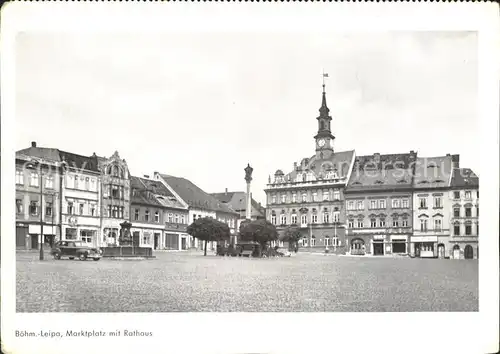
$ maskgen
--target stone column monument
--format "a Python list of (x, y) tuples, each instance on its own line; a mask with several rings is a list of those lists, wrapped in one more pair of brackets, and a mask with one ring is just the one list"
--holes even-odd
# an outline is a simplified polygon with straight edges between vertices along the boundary
[(246, 219), (250, 220), (251, 218), (251, 209), (252, 211), (251, 202), (251, 185), (253, 168), (248, 164), (246, 168), (244, 169), (245, 171), (245, 180), (247, 185), (246, 198), (246, 216), (245, 214)]

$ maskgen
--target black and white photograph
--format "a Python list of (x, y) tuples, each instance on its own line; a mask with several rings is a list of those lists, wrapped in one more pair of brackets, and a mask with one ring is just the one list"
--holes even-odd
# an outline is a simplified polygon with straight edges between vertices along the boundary
[[(276, 27), (277, 12), (234, 7), (226, 12), (208, 6), (176, 8), (170, 3), (163, 22), (158, 14), (127, 25), (97, 17), (98, 26), (81, 30), (83, 16), (67, 17), (59, 29), (44, 19), (8, 34), (6, 64), (2, 62), (2, 313), (21, 319), (8, 327), (20, 353), (37, 352), (38, 341), (57, 352), (103, 342), (123, 353), (152, 339), (167, 346), (151, 351), (242, 352), (306, 351), (311, 340), (325, 350), (386, 352), (398, 348), (393, 339), (410, 351), (477, 351), (498, 346), (498, 319), (485, 321), (483, 294), (491, 288), (488, 309), (498, 298), (498, 139), (498, 86), (495, 101), (486, 101), (487, 85), (498, 80), (498, 62), (486, 76), (480, 62), (490, 44), (478, 28), (412, 27), (377, 28), (331, 25), (327, 12), (296, 9)], [(168, 347), (178, 330), (184, 341), (211, 342), (205, 347)], [(471, 329), (469, 341), (450, 328), (440, 334), (438, 324), (461, 324)], [(273, 345), (235, 347), (233, 343), (260, 341), (265, 336)], [(46, 317), (58, 323), (37, 328), (29, 319)], [(274, 316), (273, 329), (281, 326), (278, 319), (292, 326), (274, 333), (266, 319)], [(479, 322), (491, 327), (474, 344)], [(186, 315), (198, 324), (190, 328), (186, 317), (176, 325), (173, 319)], [(298, 23), (309, 13), (316, 16), (310, 25)], [(419, 318), (414, 331), (400, 327)], [(229, 316), (213, 325), (208, 316)], [(355, 347), (356, 335), (370, 342)], [(368, 321), (356, 328), (357, 314)], [(335, 315), (317, 322), (310, 316)], [(13, 296), (4, 296), (7, 280)], [(389, 327), (377, 320), (380, 315), (386, 316)], [(345, 339), (334, 327), (350, 333)], [(365, 333), (378, 327), (379, 335)], [(223, 328), (242, 326), (230, 333)], [(350, 318), (346, 328), (339, 319)], [(497, 273), (485, 275), (483, 267)], [(97, 344), (96, 352), (108, 352)], [(164, 26), (161, 32), (152, 23)]]

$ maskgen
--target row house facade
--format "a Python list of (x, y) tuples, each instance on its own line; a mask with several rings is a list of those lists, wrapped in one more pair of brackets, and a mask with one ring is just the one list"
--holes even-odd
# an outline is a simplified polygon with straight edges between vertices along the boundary
[(130, 213), (132, 226), (131, 231), (134, 244), (143, 247), (149, 247), (155, 250), (180, 250), (187, 249), (188, 241), (188, 236), (186, 232), (188, 219), (187, 206), (178, 201), (163, 183), (159, 181), (151, 179), (147, 175), (143, 178), (131, 176), (131, 188), (132, 192)]
[(61, 218), (62, 234), (62, 239), (67, 240), (79, 240), (89, 246), (96, 247), (102, 245), (99, 237), (101, 233), (100, 228), (100, 215), (101, 196), (100, 192), (101, 178), (100, 173), (98, 169), (97, 158), (87, 157), (59, 150), (60, 159), (64, 173), (62, 193)]
[[(176, 199), (187, 205), (188, 209), (188, 214), (187, 223), (190, 224), (199, 218), (209, 217), (226, 223), (230, 230), (231, 236), (233, 243), (236, 236), (237, 228), (238, 213), (236, 212), (213, 196), (207, 193), (190, 181), (184, 178), (154, 172), (154, 180), (160, 181), (166, 186)], [(191, 236), (189, 236), (189, 247), (196, 248), (202, 248), (204, 244)], [(216, 242), (210, 242), (207, 249), (215, 250), (216, 246)]]
[(101, 238), (101, 245), (108, 246), (119, 245), (119, 236), (120, 224), (126, 221), (130, 221), (130, 198), (131, 194), (130, 185), (130, 174), (126, 161), (120, 157), (118, 152), (117, 151), (109, 158), (97, 156), (93, 153), (93, 157), (97, 158), (98, 166), (101, 176), (101, 182), (100, 187), (102, 196), (100, 210), (101, 216), (100, 220)]
[(450, 243), (450, 202), (449, 193), (452, 174), (453, 169), (458, 167), (459, 163), (459, 156), (449, 154), (445, 156), (435, 157), (422, 157), (417, 159), (413, 187), (413, 223), (414, 227), (411, 242), (410, 255), (423, 258), (430, 257), (448, 258), (451, 254)]
[(451, 215), (450, 224), (451, 229), (449, 242), (451, 250), (450, 258), (457, 259), (469, 259), (478, 258), (479, 250), (479, 178), (471, 169), (467, 168), (454, 168), (450, 184), (449, 197), (450, 200), (449, 211)]
[(415, 152), (385, 155), (377, 154), (356, 157), (352, 174), (345, 192), (348, 247), (346, 251), (351, 254), (370, 254), (374, 255), (397, 254), (407, 254), (412, 233), (412, 178), (414, 171), (414, 163), (417, 157)]
[[(23, 249), (38, 249), (41, 242), (50, 246), (55, 241), (59, 239), (62, 232), (60, 220), (61, 220), (60, 209), (62, 190), (62, 175), (57, 151), (53, 150), (44, 153), (29, 151), (36, 150), (36, 143), (32, 143), (32, 147), (16, 153), (15, 168), (16, 202), (16, 248)], [(42, 230), (41, 223), (43, 223), (43, 235), (41, 234)]]
[(333, 147), (334, 137), (331, 131), (331, 117), (327, 106), (325, 90), (323, 85), (322, 102), (317, 119), (318, 131), (314, 137), (316, 152), (312, 157), (302, 159), (299, 163), (295, 163), (292, 171), (286, 174), (281, 170), (276, 171), (272, 180), (270, 176), (265, 192), (267, 201), (266, 216), (268, 221), (275, 225), (281, 238), (287, 227), (297, 227), (302, 234), (301, 247), (325, 247), (332, 246), (339, 250), (346, 245), (345, 230), (345, 214), (344, 189), (350, 177), (355, 156), (354, 151), (335, 152)]

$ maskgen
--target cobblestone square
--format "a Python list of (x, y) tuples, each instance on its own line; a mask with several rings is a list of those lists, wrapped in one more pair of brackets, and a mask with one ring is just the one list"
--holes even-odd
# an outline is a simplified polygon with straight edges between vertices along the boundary
[(17, 271), (17, 312), (179, 312), (183, 311), (292, 312), (304, 311), (349, 312), (448, 311), (478, 311), (478, 260), (455, 260), (327, 256), (319, 254), (298, 253), (296, 257), (265, 259), (219, 257), (211, 255), (205, 257), (199, 252), (157, 252), (154, 260), (116, 260), (104, 259), (100, 261), (54, 260), (49, 257), (44, 261), (39, 261), (36, 253), (18, 252), (16, 261)]

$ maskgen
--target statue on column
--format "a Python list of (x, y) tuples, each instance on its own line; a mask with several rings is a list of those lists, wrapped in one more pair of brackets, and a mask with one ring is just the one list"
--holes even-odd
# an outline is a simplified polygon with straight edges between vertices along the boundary
[(245, 179), (247, 183), (250, 183), (252, 179), (252, 176), (253, 168), (248, 164), (246, 168), (244, 169), (245, 173)]

